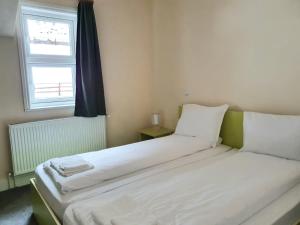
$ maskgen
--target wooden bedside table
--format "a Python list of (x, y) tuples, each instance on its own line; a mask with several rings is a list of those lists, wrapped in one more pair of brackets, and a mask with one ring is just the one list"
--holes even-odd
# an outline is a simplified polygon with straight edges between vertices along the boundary
[(142, 141), (152, 139), (161, 137), (166, 136), (167, 136), (173, 133), (175, 131), (166, 128), (160, 127), (149, 127), (151, 128), (146, 128), (139, 131), (140, 135)]

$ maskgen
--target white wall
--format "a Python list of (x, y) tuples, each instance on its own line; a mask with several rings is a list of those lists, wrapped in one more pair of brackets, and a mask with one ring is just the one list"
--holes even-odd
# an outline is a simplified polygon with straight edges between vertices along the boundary
[(110, 145), (117, 145), (137, 141), (138, 130), (149, 125), (152, 108), (151, 88), (150, 86), (152, 75), (152, 0), (100, 0), (95, 2), (94, 6), (99, 34), (102, 62), (103, 75), (108, 112), (111, 114), (108, 125), (108, 133)]
[(15, 23), (19, 0), (1, 0), (0, 3), (0, 22), (1, 20), (0, 27), (0, 36), (13, 36), (15, 28)]
[[(154, 0), (154, 77), (155, 109), (162, 112), (167, 126), (174, 127), (177, 120), (177, 108), (179, 104), (193, 102), (211, 105), (221, 104), (226, 102), (238, 109), (277, 113), (300, 114), (300, 90), (299, 86), (300, 80), (300, 2), (292, 0), (246, 0), (242, 1), (230, 0)], [(190, 96), (185, 96), (186, 92)]]

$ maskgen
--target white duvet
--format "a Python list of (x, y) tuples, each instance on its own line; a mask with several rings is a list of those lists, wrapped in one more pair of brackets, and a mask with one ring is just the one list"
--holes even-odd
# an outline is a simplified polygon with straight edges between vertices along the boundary
[(300, 182), (300, 162), (287, 160), (270, 156), (246, 152), (242, 152), (200, 168), (198, 163), (194, 163), (159, 174), (107, 193), (99, 197), (70, 205), (67, 209), (64, 216), (64, 225), (163, 225), (237, 225), (243, 222)]
[(44, 168), (51, 177), (58, 188), (62, 193), (66, 193), (95, 185), (105, 181), (143, 169), (169, 161), (203, 150), (210, 148), (210, 144), (199, 138), (175, 135), (165, 137), (151, 140), (103, 150), (79, 155), (85, 160), (94, 166), (94, 168), (90, 170), (67, 177), (62, 176), (54, 169), (50, 165), (50, 161), (48, 161), (44, 164)]

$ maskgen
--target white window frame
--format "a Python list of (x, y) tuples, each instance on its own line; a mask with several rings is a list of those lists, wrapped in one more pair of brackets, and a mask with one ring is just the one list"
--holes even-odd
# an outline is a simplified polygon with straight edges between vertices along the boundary
[[(39, 109), (57, 108), (66, 107), (74, 107), (75, 103), (75, 81), (76, 61), (75, 57), (77, 17), (75, 9), (60, 9), (52, 7), (22, 3), (19, 9), (17, 32), (19, 48), (20, 64), (22, 80), (24, 104), (25, 111), (29, 111)], [(29, 18), (39, 19), (41, 16), (44, 20), (48, 18), (52, 21), (54, 20), (63, 21), (71, 25), (70, 28), (71, 56), (49, 55), (36, 55), (38, 54), (30, 55), (29, 52), (29, 44), (26, 23), (26, 19)], [(34, 99), (33, 94), (31, 67), (34, 66), (59, 67), (71, 66), (73, 74), (73, 98), (66, 98), (38, 100)]]

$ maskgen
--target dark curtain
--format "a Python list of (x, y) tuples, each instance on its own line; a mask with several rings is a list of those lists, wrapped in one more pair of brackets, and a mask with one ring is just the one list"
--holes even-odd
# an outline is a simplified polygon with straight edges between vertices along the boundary
[(76, 53), (76, 87), (75, 110), (75, 116), (90, 117), (95, 117), (99, 115), (106, 115), (106, 111), (104, 93), (101, 64), (96, 24), (93, 6), (93, 2), (85, 0), (86, 1), (80, 1), (78, 5), (78, 15)]

